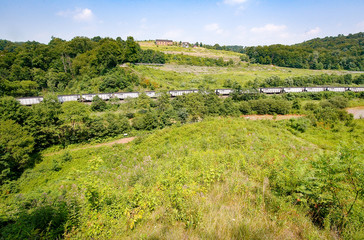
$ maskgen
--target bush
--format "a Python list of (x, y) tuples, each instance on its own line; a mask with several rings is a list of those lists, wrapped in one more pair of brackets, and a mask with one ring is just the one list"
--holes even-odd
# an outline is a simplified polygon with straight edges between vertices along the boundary
[(300, 118), (294, 119), (296, 118), (291, 118), (289, 121), (288, 125), (293, 129), (302, 133), (306, 131), (306, 130), (310, 125), (310, 120), (309, 120), (305, 118)]
[(291, 104), (289, 101), (276, 99), (261, 99), (257, 100), (253, 100), (249, 101), (252, 110), (255, 111), (259, 114), (287, 114), (290, 112), (291, 108)]
[(99, 97), (97, 96), (95, 96), (92, 101), (91, 108), (92, 111), (103, 111), (107, 109), (107, 105), (106, 102)]
[(336, 96), (334, 97), (329, 99), (328, 102), (330, 102), (332, 106), (338, 108), (343, 109), (347, 107), (348, 105), (348, 99), (342, 96)]
[(158, 119), (156, 115), (155, 114), (151, 112), (147, 112), (147, 113), (141, 116), (134, 118), (133, 121), (132, 125), (135, 129), (140, 130), (151, 130), (157, 128), (159, 125)]
[(249, 103), (245, 101), (241, 101), (243, 102), (240, 102), (238, 106), (241, 113), (244, 114), (249, 114), (251, 111), (251, 107)]

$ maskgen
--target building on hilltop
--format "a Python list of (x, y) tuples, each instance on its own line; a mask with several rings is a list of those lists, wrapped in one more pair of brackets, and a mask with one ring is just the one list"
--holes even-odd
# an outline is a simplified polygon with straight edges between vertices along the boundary
[(182, 47), (185, 48), (189, 48), (190, 44), (189, 42), (182, 42)]
[(157, 39), (155, 42), (156, 45), (160, 45), (167, 46), (173, 45), (173, 41), (171, 40), (167, 40)]

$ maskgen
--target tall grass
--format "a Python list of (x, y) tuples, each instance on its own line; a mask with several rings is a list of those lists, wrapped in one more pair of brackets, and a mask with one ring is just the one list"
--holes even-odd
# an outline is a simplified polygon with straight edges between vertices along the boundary
[[(237, 118), (210, 118), (198, 123), (170, 127), (139, 138), (126, 145), (117, 145), (69, 152), (65, 151), (55, 155), (44, 157), (44, 161), (31, 170), (26, 171), (17, 182), (4, 186), (0, 203), (2, 222), (2, 238), (33, 238), (120, 239), (318, 239), (330, 239), (331, 229), (321, 230), (310, 221), (307, 207), (297, 202), (293, 195), (277, 195), (275, 186), (293, 188), (305, 174), (310, 165), (323, 151), (319, 146), (306, 140), (323, 134), (314, 131), (306, 134), (293, 134), (286, 130), (286, 122), (253, 121)], [(50, 223), (58, 218), (64, 231), (63, 235)], [(44, 225), (32, 224), (40, 220), (39, 210), (47, 217)], [(349, 139), (351, 134), (344, 125), (340, 132)], [(334, 140), (333, 145), (339, 145)]]

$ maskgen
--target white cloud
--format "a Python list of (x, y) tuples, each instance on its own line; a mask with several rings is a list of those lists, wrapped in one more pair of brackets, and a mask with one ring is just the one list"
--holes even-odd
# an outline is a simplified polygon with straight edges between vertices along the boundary
[(74, 14), (73, 18), (78, 21), (88, 21), (92, 20), (94, 16), (91, 10), (87, 8), (79, 10)]
[(266, 24), (265, 26), (261, 27), (252, 27), (250, 31), (254, 33), (258, 33), (275, 32), (280, 32), (286, 29), (286, 26), (284, 25), (267, 24)]
[(223, 34), (224, 30), (220, 28), (220, 27), (217, 23), (213, 23), (211, 24), (205, 25), (204, 29), (207, 31), (216, 33), (217, 34)]
[(88, 8), (83, 8), (85, 9), (78, 9), (71, 11), (72, 10), (62, 11), (58, 12), (57, 15), (60, 16), (74, 19), (75, 21), (84, 22), (88, 22), (93, 20), (94, 19), (94, 15), (92, 11)]
[(239, 5), (244, 3), (248, 1), (246, 0), (224, 0), (223, 3), (229, 5)]
[(309, 36), (316, 35), (321, 32), (321, 29), (319, 27), (315, 27), (317, 28), (314, 28), (304, 33), (306, 34), (303, 35)]

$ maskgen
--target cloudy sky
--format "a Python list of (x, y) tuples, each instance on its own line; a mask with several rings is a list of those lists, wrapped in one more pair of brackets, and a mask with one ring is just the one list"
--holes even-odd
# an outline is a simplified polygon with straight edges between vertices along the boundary
[(334, 36), (341, 34), (364, 32), (364, 0), (349, 0), (343, 1), (331, 0), (182, 0), (169, 1), (165, 0), (81, 0), (77, 1), (65, 0), (0, 0), (0, 39), (5, 39), (13, 41), (22, 41), (33, 40), (48, 43), (53, 36), (68, 40), (76, 36), (84, 36), (91, 37), (98, 36), (115, 38), (119, 36), (124, 40), (128, 36), (132, 36), (138, 40), (145, 40), (163, 38), (179, 41), (200, 42), (211, 44), (252, 46), (250, 45), (285, 44), (293, 44), (317, 37)]

